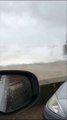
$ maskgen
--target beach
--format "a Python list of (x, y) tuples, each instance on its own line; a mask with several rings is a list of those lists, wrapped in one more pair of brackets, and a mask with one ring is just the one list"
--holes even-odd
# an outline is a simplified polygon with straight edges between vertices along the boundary
[(35, 74), (38, 79), (40, 85), (54, 83), (54, 82), (58, 82), (67, 80), (66, 77), (67, 79), (66, 65), (66, 61), (56, 61), (58, 62), (46, 63), (42, 63), (28, 64), (24, 64), (12, 65), (4, 66), (0, 66), (0, 70), (20, 70), (29, 71)]

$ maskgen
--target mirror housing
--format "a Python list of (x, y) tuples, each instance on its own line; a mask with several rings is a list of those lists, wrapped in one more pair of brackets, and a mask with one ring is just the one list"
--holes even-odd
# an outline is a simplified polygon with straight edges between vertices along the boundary
[(0, 73), (0, 112), (6, 113), (10, 113), (20, 109), (22, 108), (23, 110), (28, 107), (30, 107), (34, 103), (36, 102), (39, 95), (39, 85), (37, 77), (32, 73), (27, 71), (15, 70), (1, 70)]

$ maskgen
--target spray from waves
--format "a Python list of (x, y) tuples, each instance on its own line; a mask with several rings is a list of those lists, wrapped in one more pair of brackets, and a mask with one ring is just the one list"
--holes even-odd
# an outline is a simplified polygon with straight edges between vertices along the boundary
[(10, 47), (6, 50), (7, 49), (1, 50), (0, 51), (0, 65), (5, 66), (5, 65), (18, 64), (27, 64), (42, 63), (46, 63), (53, 62), (61, 60), (65, 60), (65, 58), (63, 54), (63, 45), (59, 46), (61, 45), (54, 45), (50, 46), (39, 47), (25, 48), (18, 48), (14, 46), (15, 47)]

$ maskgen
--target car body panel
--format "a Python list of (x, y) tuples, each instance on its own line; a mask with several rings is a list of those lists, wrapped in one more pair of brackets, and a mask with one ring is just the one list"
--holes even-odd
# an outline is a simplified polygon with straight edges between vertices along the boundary
[[(66, 120), (67, 118), (67, 81), (65, 82), (64, 82), (56, 92), (54, 95), (56, 95), (58, 102), (62, 108), (63, 111), (65, 115), (65, 117), (63, 117), (57, 114), (50, 109), (49, 110), (48, 101), (45, 107), (44, 108), (44, 115), (48, 120), (52, 119), (50, 120), (55, 120), (53, 119), (58, 120), (56, 119)], [(61, 111), (60, 112), (62, 115)]]

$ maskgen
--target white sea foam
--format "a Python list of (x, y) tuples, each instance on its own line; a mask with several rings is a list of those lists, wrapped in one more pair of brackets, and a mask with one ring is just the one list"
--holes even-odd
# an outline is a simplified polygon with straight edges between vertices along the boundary
[(0, 50), (0, 65), (4, 65), (15, 64), (24, 64), (39, 63), (45, 63), (52, 62), (60, 60), (64, 60), (66, 59), (63, 54), (63, 45), (56, 45), (48, 46), (49, 45), (42, 47), (36, 47), (22, 48), (16, 46), (12, 47), (14, 46), (10, 47), (11, 46), (7, 47), (1, 47)]

